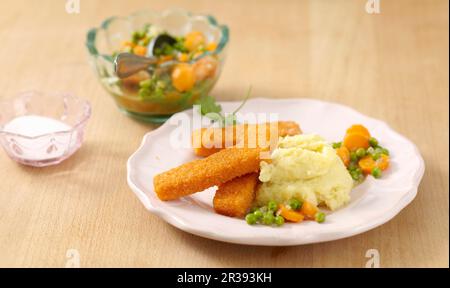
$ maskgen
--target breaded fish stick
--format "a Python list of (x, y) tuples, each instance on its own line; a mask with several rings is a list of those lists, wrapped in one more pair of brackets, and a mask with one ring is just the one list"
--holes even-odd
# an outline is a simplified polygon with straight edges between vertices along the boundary
[(214, 197), (213, 204), (215, 211), (220, 214), (232, 217), (244, 217), (251, 207), (256, 194), (256, 187), (259, 173), (252, 173), (234, 179), (219, 186)]
[(222, 184), (237, 177), (254, 172), (259, 171), (260, 159), (260, 149), (252, 148), (232, 148), (228, 149), (224, 149), (206, 158), (192, 161), (163, 173), (159, 174), (154, 177), (154, 188), (157, 195), (161, 200), (172, 200), (201, 191), (213, 186)]
[[(264, 140), (269, 141), (271, 137), (271, 131), (275, 131), (271, 125), (277, 125), (277, 136), (272, 135), (272, 139), (278, 140), (278, 137), (291, 136), (301, 134), (301, 130), (298, 124), (292, 121), (280, 121), (275, 123), (253, 124), (247, 124), (237, 125), (219, 128), (204, 128), (193, 131), (192, 139), (193, 141), (194, 153), (198, 156), (206, 157), (221, 150), (241, 143), (243, 147), (255, 148), (265, 144), (260, 142), (259, 138), (260, 126), (265, 125), (265, 135)], [(249, 139), (249, 137), (253, 137), (256, 139)], [(248, 144), (253, 142), (253, 146)]]

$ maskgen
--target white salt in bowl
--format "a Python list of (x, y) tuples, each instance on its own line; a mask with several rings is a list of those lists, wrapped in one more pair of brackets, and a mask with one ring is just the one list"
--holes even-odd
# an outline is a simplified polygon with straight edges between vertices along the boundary
[(91, 108), (88, 102), (69, 93), (46, 93), (35, 91), (22, 93), (10, 100), (0, 101), (0, 143), (10, 158), (22, 164), (39, 167), (57, 164), (68, 158), (81, 147), (84, 137), (84, 133), (87, 122), (91, 114)]

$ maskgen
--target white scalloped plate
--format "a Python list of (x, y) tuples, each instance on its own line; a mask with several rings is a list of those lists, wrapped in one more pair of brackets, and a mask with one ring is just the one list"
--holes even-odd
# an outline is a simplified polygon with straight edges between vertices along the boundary
[[(307, 244), (339, 239), (362, 233), (383, 224), (391, 219), (415, 198), (419, 184), (424, 172), (424, 162), (416, 146), (406, 138), (394, 131), (384, 122), (368, 117), (348, 107), (338, 104), (309, 99), (275, 100), (258, 98), (249, 100), (240, 112), (255, 112), (279, 113), (279, 119), (295, 121), (299, 123), (304, 133), (318, 133), (331, 142), (341, 139), (346, 129), (353, 124), (360, 123), (366, 126), (371, 132), (391, 153), (391, 166), (378, 181), (369, 177), (351, 192), (351, 202), (343, 208), (329, 214), (325, 223), (320, 224), (310, 221), (297, 224), (289, 224), (276, 228), (267, 227), (262, 225), (250, 226), (243, 220), (226, 217), (215, 213), (212, 206), (213, 188), (175, 201), (163, 202), (158, 199), (153, 189), (153, 176), (188, 161), (195, 159), (191, 149), (174, 149), (170, 147), (169, 134), (177, 127), (167, 122), (157, 129), (146, 134), (139, 149), (129, 159), (127, 165), (127, 176), (128, 184), (147, 209), (181, 230), (200, 236), (226, 242), (253, 245), (282, 246)], [(235, 102), (221, 102), (224, 111), (232, 111), (241, 103)], [(191, 116), (192, 110), (181, 112)]]

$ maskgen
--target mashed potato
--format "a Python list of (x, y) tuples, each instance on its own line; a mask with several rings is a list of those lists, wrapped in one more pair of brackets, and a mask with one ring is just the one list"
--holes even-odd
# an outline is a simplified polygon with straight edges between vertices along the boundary
[(353, 184), (353, 180), (332, 147), (321, 137), (317, 135), (297, 135), (295, 136), (290, 136), (280, 139), (277, 147), (272, 153), (270, 163), (266, 162), (261, 162), (261, 170), (259, 178), (262, 183), (258, 189), (256, 201), (258, 205), (266, 205), (270, 200), (274, 200), (280, 203), (285, 202), (293, 198), (310, 202), (316, 205), (324, 204), (333, 211), (345, 204), (350, 200), (350, 194)]

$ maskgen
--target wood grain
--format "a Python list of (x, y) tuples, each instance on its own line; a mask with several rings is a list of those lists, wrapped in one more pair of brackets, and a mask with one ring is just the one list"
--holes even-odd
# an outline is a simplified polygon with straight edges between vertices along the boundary
[[(71, 158), (57, 166), (41, 169), (25, 167), (12, 162), (4, 153), (0, 153), (0, 266), (29, 267), (65, 267), (67, 249), (78, 249), (81, 267), (117, 266), (122, 267), (144, 266), (149, 267), (364, 267), (366, 250), (373, 248), (380, 251), (381, 267), (449, 267), (449, 153), (449, 91), (448, 0), (412, 0), (381, 1), (381, 14), (367, 14), (364, 9), (365, 0), (319, 1), (198, 1), (139, 1), (135, 0), (119, 1), (81, 0), (81, 13), (70, 15), (64, 11), (65, 1), (55, 0), (30, 1), (22, 0), (5, 0), (0, 3), (0, 30), (2, 65), (0, 72), (0, 99), (8, 98), (20, 91), (30, 89), (71, 91), (91, 101), (93, 110), (84, 146)], [(128, 187), (126, 181), (126, 160), (138, 146), (144, 134), (155, 127), (136, 122), (119, 113), (110, 97), (101, 87), (89, 66), (84, 44), (86, 31), (111, 15), (125, 15), (147, 6), (157, 10), (177, 6), (200, 13), (210, 13), (231, 27), (231, 38), (227, 63), (213, 95), (222, 100), (240, 99), (251, 83), (256, 97), (287, 98), (308, 97), (343, 103), (373, 117), (382, 119), (417, 144), (426, 162), (426, 172), (416, 199), (393, 220), (369, 232), (350, 238), (327, 243), (285, 248), (247, 247), (206, 240), (177, 230), (146, 211)]]

